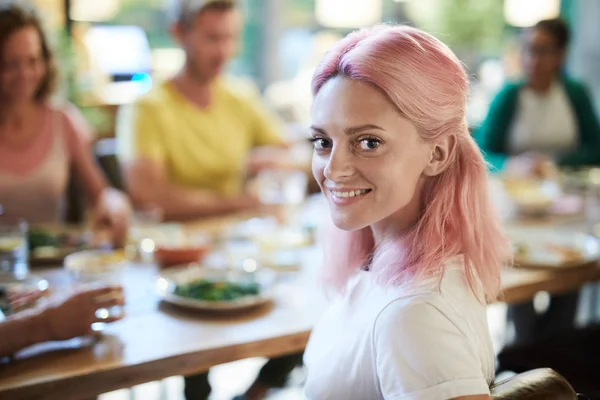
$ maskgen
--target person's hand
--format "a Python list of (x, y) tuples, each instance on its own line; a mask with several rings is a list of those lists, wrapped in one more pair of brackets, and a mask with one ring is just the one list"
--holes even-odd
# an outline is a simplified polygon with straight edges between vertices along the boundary
[(111, 188), (107, 188), (102, 193), (97, 203), (93, 216), (92, 226), (94, 230), (102, 231), (109, 230), (111, 240), (114, 245), (120, 246), (125, 242), (130, 224), (132, 213), (131, 203), (126, 195), (119, 191)]
[(557, 173), (557, 169), (553, 161), (548, 157), (544, 155), (535, 153), (528, 153), (511, 157), (507, 161), (505, 168), (506, 174), (513, 177), (540, 179), (553, 179)]
[(65, 299), (55, 299), (46, 305), (40, 312), (44, 327), (48, 332), (51, 340), (65, 340), (94, 333), (90, 325), (97, 322), (110, 323), (121, 319), (123, 315), (100, 319), (95, 315), (98, 309), (124, 305), (124, 298), (123, 289), (118, 286), (106, 286), (103, 287), (79, 291)]

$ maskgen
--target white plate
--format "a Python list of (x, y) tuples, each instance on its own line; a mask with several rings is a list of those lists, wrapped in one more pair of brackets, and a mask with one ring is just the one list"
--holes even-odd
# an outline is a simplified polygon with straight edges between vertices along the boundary
[[(515, 256), (515, 265), (527, 268), (551, 268), (555, 269), (579, 267), (588, 265), (596, 262), (600, 260), (600, 243), (597, 238), (587, 234), (563, 230), (551, 230), (542, 228), (526, 227), (512, 228), (507, 229), (508, 236), (514, 246), (521, 245), (526, 246), (527, 252), (523, 257)], [(580, 259), (576, 260), (565, 260), (561, 253), (551, 249), (552, 245), (557, 246), (576, 251), (580, 253)]]
[[(157, 282), (157, 289), (159, 296), (165, 301), (180, 306), (199, 310), (212, 311), (234, 311), (246, 309), (258, 306), (266, 303), (272, 301), (272, 291), (275, 280), (275, 272), (267, 270), (259, 270), (253, 273), (248, 273), (241, 271), (235, 271), (223, 269), (216, 269), (206, 268), (199, 266), (187, 266), (185, 267), (176, 267), (167, 269), (161, 272)], [(198, 279), (204, 279), (221, 281), (242, 282), (250, 280), (256, 281), (260, 286), (260, 295), (247, 296), (237, 299), (229, 301), (205, 301), (192, 299), (174, 294), (174, 291), (177, 285), (185, 284)]]

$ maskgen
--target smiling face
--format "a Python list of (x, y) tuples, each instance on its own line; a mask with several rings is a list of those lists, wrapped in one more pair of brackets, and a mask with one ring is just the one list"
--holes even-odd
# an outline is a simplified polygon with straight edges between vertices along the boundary
[(36, 28), (32, 26), (28, 26), (20, 29), (9, 36), (4, 43), (0, 60), (0, 98), (12, 103), (19, 103), (31, 101), (40, 87), (47, 72), (47, 67), (42, 54), (42, 44), (40, 35)]
[(422, 139), (413, 123), (404, 118), (384, 94), (373, 86), (363, 82), (338, 76), (329, 80), (316, 95), (313, 106), (311, 131), (315, 148), (312, 165), (313, 173), (327, 199), (335, 226), (345, 230), (356, 230), (368, 226), (379, 225), (382, 231), (396, 231), (408, 228), (420, 217), (420, 192), (432, 154), (432, 145)]

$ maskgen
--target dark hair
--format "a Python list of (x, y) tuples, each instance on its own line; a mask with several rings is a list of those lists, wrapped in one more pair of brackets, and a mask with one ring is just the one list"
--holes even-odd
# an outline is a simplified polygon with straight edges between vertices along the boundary
[(564, 50), (568, 46), (570, 37), (570, 32), (568, 26), (565, 21), (559, 18), (551, 19), (543, 20), (539, 21), (536, 25), (534, 25), (533, 29), (541, 30), (553, 36), (559, 49)]
[(46, 73), (35, 94), (35, 101), (44, 101), (52, 94), (55, 88), (57, 79), (57, 70), (54, 61), (54, 57), (43, 29), (41, 19), (36, 9), (31, 3), (21, 0), (2, 0), (0, 3), (0, 55), (3, 54), (5, 43), (11, 35), (23, 28), (32, 27), (38, 32), (40, 38), (42, 53), (42, 57), (46, 67)]
[(190, 27), (196, 17), (203, 12), (208, 11), (228, 11), (238, 7), (238, 0), (177, 0), (177, 6), (175, 19), (182, 27)]

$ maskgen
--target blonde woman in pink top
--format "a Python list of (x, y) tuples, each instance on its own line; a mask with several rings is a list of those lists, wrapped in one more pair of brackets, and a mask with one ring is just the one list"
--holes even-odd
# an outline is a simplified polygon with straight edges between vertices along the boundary
[(58, 223), (62, 220), (64, 198), (71, 170), (81, 185), (93, 210), (94, 223), (111, 229), (115, 240), (121, 240), (125, 235), (131, 211), (128, 200), (122, 193), (110, 188), (93, 159), (90, 146), (93, 135), (78, 110), (72, 105), (58, 106), (51, 103), (49, 99), (53, 91), (56, 78), (56, 72), (51, 51), (41, 28), (41, 22), (35, 10), (22, 2), (10, 0), (0, 3), (0, 203), (3, 207), (5, 220), (25, 219), (34, 224)]

